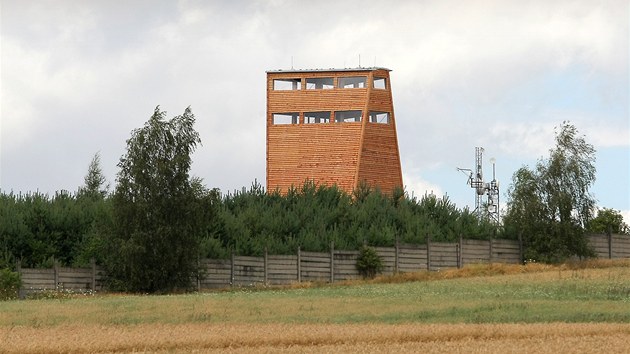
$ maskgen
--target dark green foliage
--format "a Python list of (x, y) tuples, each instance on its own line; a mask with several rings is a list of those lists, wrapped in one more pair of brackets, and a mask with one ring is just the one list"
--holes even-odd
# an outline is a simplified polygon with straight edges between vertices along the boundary
[(105, 181), (100, 168), (98, 154), (96, 154), (90, 165), (85, 181), (86, 185), (80, 188), (78, 192), (73, 194), (66, 191), (57, 192), (51, 197), (42, 193), (12, 194), (0, 193), (0, 253), (0, 267), (14, 267), (18, 260), (25, 267), (51, 267), (54, 259), (67, 266), (81, 266), (88, 265), (92, 256), (100, 261), (101, 250), (88, 250), (95, 247), (88, 245), (106, 228), (102, 224), (108, 220), (109, 204), (106, 199), (106, 188), (102, 188)]
[(382, 260), (378, 255), (375, 249), (371, 247), (363, 246), (360, 251), (358, 258), (357, 257), (356, 267), (360, 274), (365, 278), (374, 278), (377, 274), (381, 273), (384, 268)]
[(620, 212), (613, 209), (605, 208), (598, 210), (596, 217), (591, 220), (588, 225), (588, 231), (594, 233), (602, 233), (623, 234), (630, 235), (630, 229), (626, 223), (624, 222), (623, 217)]
[[(166, 238), (153, 239), (157, 231), (176, 236), (175, 227), (182, 227), (187, 236), (181, 238), (181, 242), (191, 242), (185, 252), (192, 252), (193, 244), (197, 251), (186, 259), (209, 258), (229, 258), (232, 252), (241, 255), (262, 255), (265, 250), (274, 254), (295, 254), (298, 247), (307, 251), (328, 251), (332, 241), (337, 249), (357, 250), (364, 244), (375, 246), (393, 246), (396, 241), (413, 244), (424, 244), (428, 234), (435, 241), (457, 241), (460, 235), (469, 238), (488, 239), (496, 232), (493, 225), (479, 221), (468, 209), (460, 210), (446, 197), (438, 198), (433, 195), (424, 195), (421, 199), (407, 197), (401, 190), (387, 196), (366, 186), (361, 199), (354, 199), (336, 187), (319, 186), (309, 181), (299, 188), (292, 188), (286, 195), (267, 193), (257, 181), (248, 189), (221, 196), (218, 190), (207, 190), (198, 179), (191, 179), (187, 193), (173, 198), (171, 202), (147, 201), (134, 196), (139, 205), (132, 205), (120, 196), (86, 192), (84, 188), (75, 195), (57, 193), (53, 198), (37, 194), (18, 196), (0, 194), (0, 214), (6, 222), (0, 223), (0, 261), (3, 267), (13, 267), (20, 258), (24, 267), (50, 267), (55, 259), (64, 265), (89, 266), (91, 258), (119, 272), (129, 271), (127, 263), (130, 254), (148, 252), (163, 244), (161, 251), (155, 250), (154, 262), (163, 258), (159, 255), (175, 250), (184, 252), (184, 248), (171, 247)], [(141, 242), (156, 243), (155, 247), (134, 248)], [(183, 222), (182, 214), (191, 218)], [(122, 259), (122, 251), (129, 254)], [(146, 215), (138, 219), (133, 215)]]
[(595, 151), (592, 145), (586, 143), (583, 137), (579, 136), (575, 127), (564, 121), (556, 135), (556, 147), (551, 150), (549, 159), (539, 161), (534, 171), (522, 166), (513, 176), (513, 182), (508, 192), (509, 196), (508, 211), (504, 219), (505, 234), (522, 235), (525, 251), (525, 258), (548, 262), (558, 262), (572, 256), (585, 257), (593, 254), (589, 248), (585, 234), (585, 227), (591, 218), (595, 202), (588, 190), (595, 180)]
[[(217, 212), (218, 225), (212, 242), (215, 248), (219, 242), (224, 248), (239, 254), (261, 256), (265, 250), (274, 254), (295, 254), (297, 247), (309, 251), (322, 252), (328, 250), (332, 241), (337, 249), (358, 249), (364, 244), (375, 246), (393, 246), (397, 238), (400, 242), (417, 244), (426, 242), (427, 233), (436, 241), (456, 241), (460, 236), (476, 238), (491, 238), (495, 231), (495, 226), (480, 221), (466, 209), (460, 212), (447, 197), (439, 198), (433, 195), (426, 195), (419, 199), (406, 197), (400, 189), (388, 196), (363, 184), (351, 197), (336, 187), (320, 186), (308, 181), (299, 188), (292, 188), (284, 196), (277, 193), (267, 193), (256, 181), (249, 189), (224, 196)], [(223, 256), (230, 256), (228, 251)]]
[(0, 301), (16, 299), (21, 285), (21, 281), (20, 276), (17, 272), (14, 272), (9, 269), (3, 268), (5, 269), (0, 268)]
[(416, 244), (425, 243), (429, 235), (433, 241), (455, 241), (460, 237), (488, 239), (496, 233), (495, 226), (480, 221), (466, 209), (460, 211), (448, 198), (425, 195), (419, 199), (407, 196), (401, 188), (388, 195), (363, 183), (350, 196), (335, 186), (321, 186), (309, 181), (283, 195), (277, 192), (267, 192), (255, 181), (250, 188), (221, 196), (217, 189), (209, 190), (199, 180), (188, 176), (191, 162), (190, 156), (199, 142), (199, 135), (193, 130), (194, 117), (188, 108), (183, 115), (167, 121), (164, 113), (157, 109), (144, 127), (134, 131), (128, 142), (127, 153), (119, 162), (120, 171), (114, 193), (109, 194), (97, 153), (90, 163), (84, 184), (76, 193), (60, 192), (51, 197), (37, 193), (24, 195), (0, 194), (0, 267), (14, 267), (18, 260), (25, 267), (51, 267), (55, 260), (66, 266), (89, 266), (91, 259), (107, 268), (111, 283), (122, 290), (145, 291), (167, 291), (173, 288), (188, 288), (197, 273), (197, 260), (201, 258), (227, 258), (233, 253), (241, 255), (261, 255), (266, 251), (272, 254), (295, 254), (298, 247), (307, 251), (329, 251), (331, 242), (336, 249), (356, 250), (365, 244), (373, 246), (392, 246), (397, 242)]
[(23, 267), (51, 267), (54, 258), (64, 265), (74, 265), (81, 247), (86, 235), (91, 232), (94, 223), (100, 216), (100, 211), (103, 206), (101, 201), (97, 202), (89, 201), (66, 192), (58, 192), (52, 197), (38, 193), (22, 195), (6, 194), (0, 194), (0, 251), (5, 253), (2, 266), (11, 267), (20, 259)]
[(105, 262), (113, 285), (122, 290), (156, 292), (191, 288), (192, 280), (198, 275), (198, 253), (210, 202), (210, 192), (202, 185), (200, 180), (190, 178), (191, 156), (200, 140), (198, 133), (193, 128), (195, 120), (189, 107), (182, 115), (165, 120), (166, 113), (157, 108), (144, 127), (134, 130), (131, 137), (127, 142), (127, 152), (120, 160), (117, 184), (113, 198), (113, 228), (109, 234), (107, 255)]

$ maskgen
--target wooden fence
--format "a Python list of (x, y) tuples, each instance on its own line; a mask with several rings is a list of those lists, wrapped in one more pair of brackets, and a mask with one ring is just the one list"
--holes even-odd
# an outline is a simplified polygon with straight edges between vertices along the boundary
[[(206, 259), (201, 261), (202, 274), (197, 283), (199, 289), (223, 288), (231, 286), (243, 287), (261, 285), (285, 285), (298, 282), (333, 282), (361, 278), (356, 266), (358, 251), (335, 250), (332, 246), (330, 252), (308, 252), (298, 249), (295, 255), (265, 255), (261, 257), (242, 256), (234, 255), (229, 260), (218, 260)], [(430, 242), (424, 245), (398, 245), (394, 247), (375, 247), (377, 254), (381, 257), (384, 267), (383, 274), (392, 274), (400, 272), (412, 272), (426, 270), (435, 271), (448, 268), (460, 268), (468, 264), (481, 263), (521, 263), (523, 259), (523, 248), (521, 242), (513, 240), (479, 240), (461, 239), (454, 243)], [(64, 268), (57, 265), (52, 269), (20, 269), (24, 292), (48, 289), (103, 290), (104, 271), (93, 263), (91, 268), (78, 269), (74, 268)], [(589, 235), (588, 239), (598, 258), (630, 258), (630, 237), (626, 235)]]

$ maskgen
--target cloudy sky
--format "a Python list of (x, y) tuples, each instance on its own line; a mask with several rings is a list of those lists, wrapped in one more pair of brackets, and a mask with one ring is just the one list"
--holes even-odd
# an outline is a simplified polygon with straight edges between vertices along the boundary
[(302, 1), (36, 1), (0, 0), (0, 105), (0, 188), (2, 192), (76, 190), (82, 183), (91, 159), (99, 151), (105, 175), (114, 186), (118, 163), (132, 130), (142, 126), (158, 104), (172, 118), (191, 105), (203, 144), (194, 155), (193, 174), (225, 192), (251, 185), (254, 180), (265, 183), (265, 70), (324, 68), (380, 66), (390, 68), (404, 181), (407, 191), (417, 196), (429, 192), (447, 196), (459, 206), (474, 206), (474, 194), (456, 167), (473, 168), (475, 147), (484, 146), (485, 175), (491, 175), (490, 157), (495, 157), (502, 202), (515, 170), (524, 165), (532, 166), (554, 146), (554, 127), (568, 119), (597, 150), (597, 181), (592, 190), (600, 206), (622, 210), (630, 221), (629, 8), (627, 0), (590, 1)]

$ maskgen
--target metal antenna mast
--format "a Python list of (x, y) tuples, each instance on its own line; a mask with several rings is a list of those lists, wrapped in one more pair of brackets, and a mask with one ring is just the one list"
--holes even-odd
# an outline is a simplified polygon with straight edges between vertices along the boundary
[[(495, 159), (493, 158), (490, 160), (493, 166), (493, 175), (491, 183), (485, 183), (483, 179), (483, 147), (475, 147), (475, 172), (469, 169), (457, 168), (458, 171), (469, 172), (468, 184), (475, 190), (475, 208), (474, 212), (480, 220), (487, 219), (494, 223), (498, 223), (500, 219), (499, 210), (499, 184), (496, 178)], [(487, 198), (486, 204), (483, 201), (484, 194)]]

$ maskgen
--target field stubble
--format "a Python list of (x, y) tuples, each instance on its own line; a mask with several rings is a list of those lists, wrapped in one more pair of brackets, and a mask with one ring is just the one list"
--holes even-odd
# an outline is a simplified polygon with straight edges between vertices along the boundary
[(197, 324), (175, 325), (163, 324), (120, 326), (76, 326), (68, 325), (45, 328), (11, 328), (2, 330), (2, 353), (61, 353), (156, 352), (181, 353), (232, 352), (236, 353), (299, 352), (319, 353), (332, 352), (397, 352), (401, 353), (424, 352), (457, 352), (480, 353), (486, 352), (539, 353), (625, 353), (630, 335), (630, 324), (571, 324), (563, 323), (541, 324), (289, 324)]

